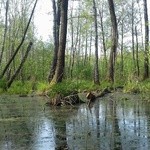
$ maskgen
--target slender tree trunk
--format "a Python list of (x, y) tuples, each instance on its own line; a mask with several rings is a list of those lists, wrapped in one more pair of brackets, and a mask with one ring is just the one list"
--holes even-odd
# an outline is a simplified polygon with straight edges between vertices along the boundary
[(65, 61), (65, 52), (66, 44), (67, 28), (67, 22), (68, 6), (68, 0), (62, 0), (61, 5), (61, 26), (60, 31), (59, 46), (58, 55), (57, 64), (56, 68), (55, 73), (51, 82), (51, 84), (57, 83), (62, 81), (64, 73)]
[(79, 16), (78, 18), (77, 22), (77, 26), (76, 30), (77, 28), (76, 33), (76, 37), (74, 46), (72, 58), (71, 70), (70, 74), (71, 72), (71, 79), (73, 76), (73, 70), (75, 62), (75, 56), (77, 53), (77, 45), (79, 41), (79, 24), (80, 26), (79, 21)]
[(138, 45), (138, 40), (137, 27), (135, 25), (135, 29), (136, 43), (136, 60), (137, 72), (138, 78), (140, 74), (139, 63), (139, 52), (138, 48), (139, 50)]
[(121, 75), (120, 73), (121, 77), (124, 73), (123, 74), (124, 68), (124, 64), (123, 53), (124, 39), (124, 20), (122, 19), (121, 32)]
[[(27, 14), (26, 16), (27, 11), (25, 7), (25, 1), (23, 0), (21, 0), (21, 5), (22, 3), (21, 10), (22, 8), (21, 13), (21, 26), (20, 24), (21, 28), (21, 33), (23, 36), (24, 32), (24, 31), (27, 20), (26, 17), (27, 19)], [(22, 67), (19, 74), (21, 76), (19, 77), (22, 83), (24, 83), (25, 78), (24, 74), (25, 76), (24, 72), (24, 68)], [(21, 49), (20, 52), (21, 50), (20, 57), (22, 60), (24, 56), (24, 51), (25, 47), (26, 46), (22, 45)]]
[(134, 35), (134, 4), (133, 0), (132, 1), (132, 51), (133, 65), (133, 70), (134, 72), (136, 68), (135, 61), (135, 48)]
[[(109, 65), (107, 64), (107, 55), (106, 55), (105, 32), (104, 32), (104, 26), (103, 26), (103, 12), (101, 12), (101, 10), (99, 10), (99, 14), (100, 14), (100, 26), (101, 26), (101, 32), (102, 32), (102, 44), (103, 44), (103, 51), (104, 51), (104, 60), (105, 60), (105, 67), (107, 68), (107, 65)], [(102, 11), (104, 11), (102, 10)]]
[(139, 9), (140, 21), (140, 25), (141, 29), (140, 27), (141, 32), (141, 36), (142, 46), (143, 48), (144, 46), (143, 42), (144, 44), (143, 40), (144, 42), (143, 38), (144, 40), (143, 35), (143, 25), (142, 21), (143, 17), (142, 19), (142, 15), (141, 11), (142, 13), (141, 7), (139, 1), (137, 1)]
[(92, 49), (92, 38), (93, 34), (92, 27), (91, 25), (90, 38), (89, 51), (89, 63), (91, 60), (91, 55), (92, 51), (91, 53)]
[(42, 79), (45, 80), (45, 60), (46, 62), (45, 57), (45, 52), (44, 47), (43, 45), (42, 52)]
[[(88, 44), (88, 32), (86, 28), (85, 35), (85, 47), (84, 60), (84, 65), (86, 65), (87, 61), (87, 56), (88, 58), (87, 54), (88, 56), (87, 52)], [(87, 19), (86, 22), (87, 24)]]
[(111, 49), (109, 63), (109, 68), (108, 77), (111, 82), (114, 82), (114, 78), (115, 64), (116, 54), (118, 42), (118, 35), (117, 24), (115, 12), (114, 4), (113, 0), (108, 0), (109, 5), (109, 9), (111, 18), (112, 28), (112, 40)]
[(143, 0), (144, 2), (144, 14), (145, 28), (145, 44), (144, 59), (144, 79), (150, 78), (149, 77), (149, 57), (148, 59), (149, 51), (149, 26), (148, 15), (147, 4), (147, 0)]
[(95, 30), (95, 59), (94, 74), (94, 84), (100, 84), (99, 77), (99, 72), (98, 57), (98, 35), (97, 20), (97, 12), (95, 0), (93, 0), (93, 6), (94, 16)]
[(5, 74), (11, 63), (14, 59), (21, 47), (24, 42), (24, 40), (25, 40), (28, 29), (33, 15), (34, 13), (35, 8), (38, 0), (36, 0), (31, 13), (28, 23), (27, 22), (27, 27), (26, 27), (22, 38), (20, 43), (16, 49), (12, 56), (9, 60), (5, 67), (0, 76), (0, 79), (2, 79)]
[(0, 56), (0, 66), (1, 66), (3, 55), (5, 48), (5, 44), (7, 32), (8, 24), (8, 12), (9, 4), (9, 0), (6, 1), (6, 6), (5, 19), (5, 26), (4, 33), (2, 46)]
[(73, 22), (74, 24), (73, 19), (73, 8), (72, 6), (71, 14), (70, 18), (71, 16), (71, 21), (70, 19), (71, 23), (70, 21), (71, 31), (71, 47), (70, 60), (69, 67), (70, 73), (71, 79), (73, 75), (73, 71), (74, 59), (75, 52), (74, 45), (74, 27)]
[(54, 21), (53, 29), (54, 45), (54, 54), (51, 66), (50, 72), (48, 78), (48, 80), (49, 84), (52, 79), (55, 73), (56, 66), (57, 62), (57, 57), (59, 45), (59, 38), (60, 22), (60, 10), (61, 0), (58, 0), (57, 3), (57, 10), (56, 8), (56, 4), (55, 0), (52, 0), (53, 6), (53, 15), (54, 19), (53, 23)]
[[(77, 50), (78, 48), (77, 53), (77, 67), (78, 69), (81, 61), (81, 53), (80, 55), (81, 51), (81, 42), (82, 44), (81, 39), (82, 39), (81, 32), (81, 23), (79, 26), (79, 30), (78, 41), (78, 45)], [(79, 19), (79, 21), (80, 21), (80, 20)]]
[(15, 78), (16, 78), (20, 71), (23, 66), (23, 65), (27, 58), (28, 54), (31, 49), (33, 43), (31, 41), (28, 46), (27, 51), (25, 53), (24, 57), (23, 57), (21, 62), (18, 68), (15, 72), (14, 74), (10, 79), (7, 84), (7, 88), (9, 88), (13, 82)]

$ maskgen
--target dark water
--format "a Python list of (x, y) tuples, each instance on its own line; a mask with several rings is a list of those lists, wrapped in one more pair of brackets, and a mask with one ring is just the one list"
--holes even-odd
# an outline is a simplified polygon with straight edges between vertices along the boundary
[(96, 101), (90, 109), (84, 104), (74, 108), (70, 106), (61, 108), (55, 107), (51, 107), (45, 106), (46, 99), (39, 97), (33, 97), (21, 98), (17, 96), (0, 96), (0, 150), (48, 150), (63, 149), (67, 148), (71, 150), (140, 150), (150, 150), (150, 104), (141, 100), (142, 99), (140, 95), (130, 95), (119, 93), (114, 93)]

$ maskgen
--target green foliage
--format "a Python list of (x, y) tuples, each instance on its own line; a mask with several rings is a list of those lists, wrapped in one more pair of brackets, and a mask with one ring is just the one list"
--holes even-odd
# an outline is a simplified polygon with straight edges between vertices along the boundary
[(86, 90), (91, 90), (95, 88), (96, 89), (98, 88), (95, 86), (94, 85), (92, 82), (93, 81), (79, 80), (64, 80), (63, 82), (56, 84), (55, 84), (49, 89), (49, 93), (50, 97), (54, 97), (56, 94), (60, 93), (64, 96), (66, 96), (72, 93), (76, 92), (80, 92)]
[[(34, 89), (38, 92), (45, 92), (48, 90), (50, 91), (50, 95), (54, 95), (57, 93), (62, 93), (63, 95), (67, 95), (74, 91), (93, 90), (102, 89), (108, 87), (116, 87), (121, 85), (125, 86), (124, 91), (129, 92), (150, 92), (150, 84), (148, 80), (142, 82), (140, 79), (142, 77), (137, 77), (137, 71), (136, 62), (133, 61), (132, 47), (132, 43), (125, 40), (123, 50), (123, 71), (121, 71), (121, 56), (119, 50), (121, 45), (118, 47), (115, 70), (115, 83), (113, 84), (107, 81), (108, 65), (107, 67), (102, 55), (100, 55), (99, 60), (100, 86), (95, 86), (92, 81), (93, 81), (93, 75), (95, 59), (94, 51), (93, 38), (95, 36), (95, 32), (93, 30), (94, 13), (93, 10), (93, 0), (87, 0), (87, 1), (79, 3), (83, 5), (76, 6), (76, 10), (72, 10), (73, 20), (73, 26), (69, 25), (69, 29), (73, 28), (73, 32), (74, 36), (73, 41), (73, 48), (69, 48), (72, 38), (72, 30), (68, 30), (68, 34), (67, 45), (68, 54), (65, 58), (66, 63), (65, 65), (68, 72), (65, 72), (65, 80), (61, 83), (51, 86), (46, 81), (50, 68), (50, 63), (52, 62), (54, 49), (53, 40), (49, 39), (53, 42), (44, 42), (36, 37), (34, 30), (34, 25), (35, 24), (31, 23), (26, 36), (26, 39), (20, 50), (13, 61), (13, 62), (9, 69), (11, 70), (10, 75), (13, 75), (18, 66), (20, 62), (21, 58), (26, 50), (29, 41), (33, 41), (34, 45), (31, 52), (29, 54), (28, 58), (23, 67), (21, 74), (17, 76), (17, 80), (21, 79), (22, 75), (24, 80), (28, 80), (23, 83), (20, 81), (15, 81), (10, 89), (7, 91), (12, 94), (26, 94), (31, 93)], [(9, 34), (7, 33), (6, 37), (4, 55), (2, 60), (0, 73), (2, 71), (10, 57), (9, 55), (16, 49), (20, 42), (24, 31), (29, 18), (27, 9), (23, 10), (24, 13), (20, 12), (21, 3), (17, 3), (17, 6), (11, 8), (13, 13), (8, 21), (9, 27), (8, 25)], [(107, 53), (109, 55), (112, 43), (112, 39), (110, 38), (111, 32), (110, 15), (109, 17), (108, 5), (106, 1), (96, 1), (97, 7), (100, 11), (103, 19), (102, 21), (104, 30), (105, 42)], [(117, 0), (116, 3), (116, 12), (117, 16), (122, 16), (124, 19), (123, 25), (125, 34), (129, 35), (131, 31), (129, 30), (131, 25), (132, 20), (129, 14), (127, 18), (123, 16), (129, 13), (130, 15), (131, 8), (129, 3), (124, 2)], [(144, 47), (139, 42), (138, 46), (139, 62), (140, 75), (142, 76), (144, 68), (144, 50), (143, 52)], [(72, 75), (70, 75), (71, 66), (70, 61), (70, 54), (72, 55), (71, 50), (75, 50), (74, 63)], [(0, 92), (3, 92), (6, 88), (7, 80), (0, 80)], [(0, 32), (2, 36), (4, 32), (5, 26), (2, 21), (0, 24)], [(99, 34), (99, 38), (102, 39), (100, 22), (98, 22)], [(31, 3), (24, 2), (24, 8), (28, 8)], [(101, 40), (100, 41), (99, 46), (99, 51), (103, 51)], [(87, 50), (87, 58), (85, 63), (85, 47)], [(140, 13), (136, 13), (134, 17), (136, 18), (140, 17)], [(0, 40), (1, 46), (3, 42), (3, 38), (1, 35)], [(126, 10), (122, 10), (122, 5), (125, 5)], [(135, 44), (135, 57), (136, 55), (136, 42)], [(15, 15), (17, 11), (20, 15)], [(3, 21), (5, 16), (1, 16)], [(135, 8), (135, 13), (140, 11), (136, 11), (137, 8)], [(90, 39), (91, 41), (91, 49), (90, 46)], [(32, 82), (32, 77), (34, 79)], [(69, 78), (72, 77), (72, 80)], [(121, 31), (119, 27), (119, 31)], [(107, 62), (109, 63), (109, 59)]]
[(129, 81), (127, 82), (124, 88), (124, 92), (140, 93), (149, 93), (150, 89), (150, 79), (146, 79), (148, 80), (142, 81), (135, 80)]
[(49, 87), (49, 84), (43, 81), (44, 82), (37, 82), (27, 81), (23, 82), (19, 81), (15, 81), (9, 89), (7, 90), (8, 94), (31, 94), (33, 92), (37, 93), (46, 92)]
[(37, 77), (35, 78), (39, 81), (44, 81), (47, 77), (49, 71), (50, 65), (50, 63), (52, 59), (52, 51), (53, 47), (52, 44), (45, 43), (41, 41), (38, 40), (36, 44), (37, 44), (35, 48), (35, 50), (31, 51), (31, 52), (29, 56), (27, 61), (24, 66), (24, 71), (26, 72), (23, 72), (27, 75)]
[(38, 82), (37, 85), (37, 92), (42, 92), (42, 93), (47, 91), (49, 87), (49, 83), (47, 82)]
[(20, 81), (15, 81), (12, 85), (8, 90), (8, 93), (11, 94), (28, 94), (32, 92), (32, 83), (27, 81), (24, 83)]
[(142, 92), (145, 93), (145, 92), (148, 93), (150, 92), (150, 79), (146, 79), (148, 80), (143, 81), (140, 87)]
[(73, 74), (73, 78), (77, 78), (81, 80), (92, 80), (93, 76), (92, 78), (93, 70), (93, 65), (91, 65), (88, 61), (85, 66), (83, 63), (84, 62), (80, 63), (74, 67)]
[(0, 87), (1, 91), (2, 91), (6, 89), (6, 80), (5, 79), (1, 79), (0, 82)]
[(100, 84), (101, 89), (103, 89), (107, 87), (111, 87), (112, 89), (113, 85), (113, 84), (106, 80), (102, 80)]

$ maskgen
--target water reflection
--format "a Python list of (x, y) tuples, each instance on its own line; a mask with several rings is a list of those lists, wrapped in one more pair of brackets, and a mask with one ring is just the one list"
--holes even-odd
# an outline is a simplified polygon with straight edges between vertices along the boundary
[(13, 97), (3, 96), (0, 97), (0, 150), (48, 150), (63, 149), (67, 148), (71, 150), (112, 150), (116, 149), (121, 150), (121, 149), (126, 150), (136, 149), (137, 150), (145, 150), (150, 149), (150, 105), (146, 103), (141, 101), (139, 95), (130, 95), (119, 93), (115, 93), (108, 96), (102, 99), (96, 101), (91, 108), (88, 108), (86, 104), (83, 104), (76, 108), (69, 107), (57, 108), (51, 108), (44, 106), (45, 100), (37, 97), (29, 98), (19, 98), (16, 96)]

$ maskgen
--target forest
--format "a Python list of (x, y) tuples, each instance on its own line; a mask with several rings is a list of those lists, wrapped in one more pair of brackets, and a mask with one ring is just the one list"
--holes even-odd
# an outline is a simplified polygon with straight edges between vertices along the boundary
[(103, 89), (107, 87), (112, 88), (123, 87), (123, 91), (137, 93), (141, 92), (146, 93), (150, 92), (149, 50), (149, 20), (148, 16), (150, 11), (148, 7), (147, 0), (119, 0), (115, 1), (111, 0), (82, 0), (78, 1), (72, 0), (51, 0), (52, 8), (49, 8), (53, 15), (53, 36), (52, 34), (47, 42), (43, 41), (36, 36), (36, 29), (34, 21), (34, 16), (36, 12), (36, 5), (38, 5), (38, 0), (33, 1), (29, 0), (4, 0), (0, 2), (0, 93), (15, 94), (28, 94), (35, 93), (41, 94), (46, 93), (51, 96), (61, 92), (65, 96), (74, 91), (80, 92), (86, 90), (90, 91), (94, 90)]
[(43, 30), (48, 26), (52, 26), (48, 39), (44, 41), (38, 34), (36, 16), (41, 12), (36, 8), (40, 8), (39, 4), (44, 5), (45, 0), (0, 0), (0, 149), (5, 150), (140, 150), (148, 150), (150, 146), (150, 63), (149, 28), (150, 2), (146, 0), (50, 0), (49, 11), (47, 15), (51, 21), (50, 24), (43, 24)]

